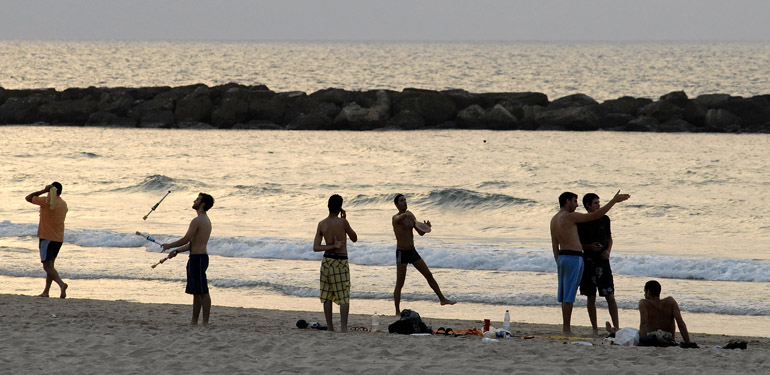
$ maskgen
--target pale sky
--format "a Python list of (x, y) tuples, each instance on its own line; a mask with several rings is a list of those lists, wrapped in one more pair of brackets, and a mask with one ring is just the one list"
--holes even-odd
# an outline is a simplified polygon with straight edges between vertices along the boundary
[(770, 0), (471, 0), (396, 0), (384, 1), (362, 0), (117, 0), (0, 0), (0, 40), (106, 40), (275, 41), (297, 40), (320, 41), (665, 41), (770, 41)]

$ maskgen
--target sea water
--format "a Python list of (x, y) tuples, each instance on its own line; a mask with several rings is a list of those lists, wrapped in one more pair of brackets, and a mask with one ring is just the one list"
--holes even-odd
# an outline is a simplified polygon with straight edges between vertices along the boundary
[[(209, 213), (214, 228), (208, 249), (213, 258), (208, 272), (215, 304), (272, 308), (319, 310), (318, 272), (321, 254), (311, 251), (317, 222), (327, 216), (326, 201), (331, 194), (342, 194), (349, 221), (360, 239), (349, 245), (352, 279), (352, 312), (392, 311), (392, 293), (395, 282), (395, 242), (390, 219), (397, 212), (392, 202), (396, 193), (405, 193), (411, 211), (421, 220), (431, 220), (434, 230), (415, 243), (447, 296), (457, 300), (459, 305), (442, 308), (422, 277), (412, 268), (408, 274), (402, 305), (436, 317), (499, 318), (510, 308), (513, 321), (559, 323), (555, 268), (548, 227), (550, 218), (558, 209), (557, 197), (562, 191), (597, 192), (606, 203), (619, 188), (632, 196), (610, 212), (614, 242), (612, 261), (622, 324), (637, 325), (636, 305), (647, 279), (660, 279), (664, 294), (676, 296), (694, 331), (770, 335), (766, 323), (770, 314), (770, 256), (765, 249), (769, 239), (766, 189), (770, 176), (765, 150), (770, 146), (770, 136), (763, 135), (458, 131), (314, 132), (126, 129), (31, 126), (1, 126), (3, 205), (0, 218), (1, 292), (37, 294), (44, 278), (36, 250), (37, 208), (23, 198), (54, 180), (60, 181), (69, 207), (65, 245), (56, 264), (75, 297), (121, 299), (150, 302), (189, 302), (183, 293), (185, 256), (151, 268), (161, 258), (160, 247), (135, 234), (137, 230), (165, 243), (183, 236), (194, 213), (191, 206), (199, 191), (212, 194), (217, 201)], [(584, 297), (578, 297), (574, 323), (588, 325)], [(146, 220), (141, 219), (168, 190), (170, 194)], [(606, 313), (600, 298), (600, 318)]]
[[(612, 259), (622, 326), (638, 326), (637, 304), (646, 280), (660, 279), (664, 294), (677, 297), (691, 331), (770, 336), (770, 273), (768, 199), (768, 135), (459, 131), (414, 131), (336, 132), (158, 130), (34, 126), (4, 126), (0, 128), (0, 198), (0, 293), (39, 294), (43, 276), (36, 249), (37, 207), (24, 201), (24, 196), (58, 179), (70, 208), (64, 246), (57, 264), (72, 297), (190, 303), (184, 292), (184, 256), (150, 269), (163, 255), (158, 246), (133, 233), (140, 231), (162, 242), (181, 238), (194, 214), (190, 206), (199, 191), (213, 194), (210, 282), (215, 305), (320, 311), (318, 276), (320, 258), (311, 245), (317, 222), (326, 216), (326, 200), (330, 194), (342, 194), (351, 224), (361, 239), (350, 247), (352, 279), (352, 313), (393, 312), (395, 240), (390, 221), (395, 193), (404, 193), (416, 218), (433, 222), (433, 232), (415, 241), (446, 295), (460, 302), (443, 308), (420, 275), (410, 267), (401, 305), (432, 317), (500, 320), (508, 308), (514, 321), (560, 324), (555, 269), (548, 228), (550, 217), (558, 210), (557, 197), (562, 191), (597, 192), (606, 203), (619, 188), (633, 196), (610, 211), (614, 243)], [(313, 91), (329, 87), (349, 89), (460, 88), (473, 92), (538, 90), (552, 99), (579, 92), (603, 101), (626, 95), (651, 98), (682, 89), (691, 97), (712, 92), (746, 96), (765, 94), (770, 84), (770, 43), (334, 43), (26, 42), (0, 41), (0, 86), (9, 89), (53, 87), (211, 85), (227, 83), (264, 84), (275, 91)], [(577, 299), (573, 323), (587, 326), (584, 296)], [(168, 190), (170, 194), (146, 220), (141, 219)], [(607, 320), (606, 306), (600, 297), (599, 320)]]

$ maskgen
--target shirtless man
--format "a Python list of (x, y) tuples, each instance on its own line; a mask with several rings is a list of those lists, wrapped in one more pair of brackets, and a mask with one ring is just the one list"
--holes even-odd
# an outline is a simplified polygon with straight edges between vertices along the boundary
[(576, 224), (596, 220), (602, 217), (617, 203), (622, 202), (630, 198), (629, 194), (621, 194), (619, 190), (613, 198), (604, 206), (593, 212), (587, 214), (575, 212), (578, 206), (577, 194), (566, 192), (559, 196), (560, 211), (553, 216), (550, 226), (553, 254), (557, 264), (558, 280), (558, 291), (557, 300), (561, 303), (563, 322), (563, 333), (568, 336), (572, 335), (571, 328), (571, 316), (577, 289), (581, 280), (584, 265), (582, 254), (582, 245), (580, 241)]
[(207, 251), (207, 244), (213, 227), (206, 212), (213, 206), (214, 200), (212, 196), (201, 192), (191, 207), (196, 210), (198, 216), (191, 221), (187, 232), (184, 237), (174, 242), (161, 245), (164, 251), (176, 247), (182, 246), (170, 252), (169, 259), (174, 257), (181, 252), (190, 251), (187, 267), (187, 280), (186, 293), (194, 296), (193, 302), (192, 325), (197, 325), (201, 308), (203, 312), (202, 322), (204, 326), (208, 325), (211, 305), (211, 301), (207, 283), (206, 272), (209, 262)]
[[(39, 223), (37, 235), (39, 239), (39, 246), (40, 256), (46, 276), (45, 286), (43, 292), (38, 296), (48, 298), (51, 284), (55, 281), (60, 288), (60, 298), (66, 298), (66, 291), (69, 285), (64, 283), (55, 267), (55, 262), (63, 242), (65, 225), (65, 220), (68, 209), (67, 203), (59, 196), (62, 192), (62, 185), (58, 182), (54, 182), (46, 186), (41, 190), (33, 192), (26, 196), (26, 201), (36, 205), (40, 206)], [(51, 188), (56, 188), (56, 201), (49, 205), (50, 198), (39, 197), (46, 192), (52, 198)]]
[(646, 283), (644, 289), (644, 299), (640, 300), (638, 306), (640, 314), (640, 345), (647, 343), (654, 346), (656, 341), (654, 337), (649, 337), (650, 332), (661, 330), (670, 333), (673, 340), (675, 340), (676, 332), (676, 326), (678, 326), (684, 343), (690, 345), (690, 337), (676, 300), (670, 296), (663, 299), (660, 298), (661, 286), (657, 281), (651, 280)]
[[(347, 237), (353, 242), (357, 242), (357, 235), (350, 225), (346, 218), (346, 212), (342, 208), (343, 198), (336, 194), (329, 197), (328, 204), (329, 216), (318, 223), (313, 245), (313, 251), (318, 252), (324, 252), (321, 268), (320, 282), (321, 300), (327, 325), (329, 331), (334, 331), (332, 305), (333, 301), (340, 306), (341, 326), (341, 332), (346, 332), (349, 312), (350, 277), (347, 248)], [(321, 244), (323, 239), (326, 245)]]
[[(439, 298), (441, 305), (453, 305), (457, 302), (447, 299), (442, 293), (437, 283), (427, 265), (417, 252), (414, 245), (413, 229), (422, 237), (425, 233), (416, 226), (417, 221), (415, 217), (411, 212), (407, 210), (407, 202), (405, 196), (401, 194), (397, 194), (394, 201), (399, 213), (392, 217), (392, 223), (397, 242), (396, 258), (397, 262), (397, 276), (394, 297), (396, 316), (399, 316), (401, 312), (400, 307), (401, 291), (405, 280), (408, 264), (412, 263), (417, 270), (424, 276), (430, 286)], [(427, 226), (431, 227), (430, 221), (423, 221)]]

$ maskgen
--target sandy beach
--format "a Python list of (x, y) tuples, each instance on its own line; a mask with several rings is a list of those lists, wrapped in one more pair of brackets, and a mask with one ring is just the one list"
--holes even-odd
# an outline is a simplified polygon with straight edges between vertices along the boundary
[[(502, 339), (495, 343), (484, 343), (479, 336), (414, 336), (354, 331), (344, 334), (294, 327), (298, 319), (324, 322), (321, 310), (310, 312), (212, 306), (211, 324), (207, 327), (189, 326), (190, 305), (152, 304), (101, 300), (42, 298), (30, 296), (0, 294), (0, 373), (17, 374), (185, 374), (193, 372), (219, 374), (256, 373), (326, 373), (335, 372), (380, 374), (403, 373), (465, 374), (470, 371), (481, 373), (555, 373), (634, 374), (667, 373), (692, 374), (768, 373), (770, 366), (767, 356), (770, 338), (691, 334), (701, 349), (623, 347), (603, 345), (600, 337), (591, 337), (589, 327), (577, 327), (578, 340), (554, 338), (559, 332), (559, 326), (512, 323), (514, 334), (536, 336), (532, 339)], [(482, 322), (422, 317), (433, 328), (450, 327), (456, 330), (482, 326)], [(728, 350), (715, 348), (735, 339), (748, 342), (748, 350)], [(369, 326), (370, 316), (352, 315), (350, 326)], [(381, 316), (381, 327), (386, 329), (395, 317)]]

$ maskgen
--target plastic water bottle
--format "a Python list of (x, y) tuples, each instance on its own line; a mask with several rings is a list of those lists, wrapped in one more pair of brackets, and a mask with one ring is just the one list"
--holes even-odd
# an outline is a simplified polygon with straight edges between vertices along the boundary
[(508, 331), (510, 331), (510, 315), (508, 310), (506, 310), (503, 322), (503, 330)]
[(379, 317), (376, 310), (372, 316), (371, 332), (375, 332), (379, 330)]

